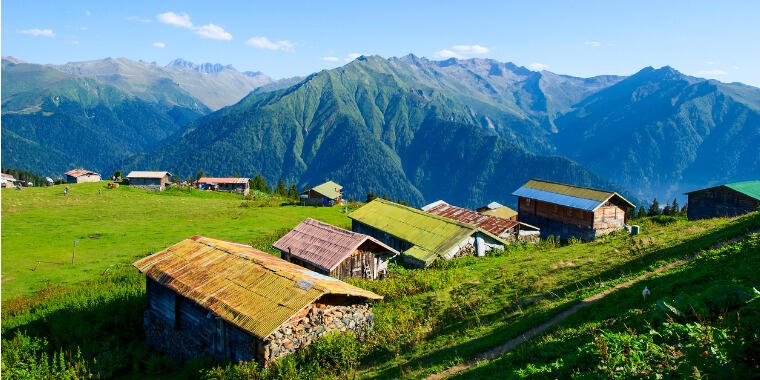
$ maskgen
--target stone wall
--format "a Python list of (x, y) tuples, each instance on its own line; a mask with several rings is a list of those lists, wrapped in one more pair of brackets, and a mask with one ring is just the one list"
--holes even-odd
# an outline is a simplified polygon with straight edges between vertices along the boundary
[(346, 306), (339, 306), (315, 303), (308, 306), (292, 317), (271, 335), (265, 343), (264, 354), (265, 361), (269, 362), (283, 356), (291, 353), (332, 331), (345, 332), (349, 330), (355, 331), (359, 339), (363, 339), (365, 332), (373, 327), (374, 316), (368, 303), (362, 303)]

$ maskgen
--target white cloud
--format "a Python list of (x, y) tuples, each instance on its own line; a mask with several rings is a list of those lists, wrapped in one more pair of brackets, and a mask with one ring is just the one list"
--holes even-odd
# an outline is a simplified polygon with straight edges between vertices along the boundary
[(321, 60), (326, 61), (332, 62), (336, 62), (340, 60), (339, 59), (338, 57), (330, 56), (324, 56), (326, 57), (322, 57)]
[(601, 46), (601, 43), (597, 41), (586, 41), (585, 40), (584, 45), (592, 47), (597, 47)]
[(532, 63), (527, 66), (530, 70), (537, 71), (541, 71), (545, 70), (549, 68), (549, 66), (548, 64), (540, 63), (536, 62), (538, 63)]
[(723, 76), (729, 74), (725, 71), (720, 69), (714, 69), (712, 70), (703, 70), (698, 72), (699, 75), (706, 76)]
[(452, 50), (464, 54), (477, 55), (482, 54), (486, 54), (490, 52), (490, 49), (480, 45), (474, 44), (476, 45), (458, 45), (452, 46)]
[(153, 47), (162, 48), (164, 48), (166, 46), (165, 43), (158, 41), (152, 44)]
[(283, 40), (273, 41), (266, 37), (262, 36), (250, 37), (246, 42), (247, 45), (262, 49), (273, 50), (278, 50), (290, 52), (294, 52), (294, 44), (287, 40)]
[(55, 36), (55, 33), (50, 29), (43, 29), (33, 28), (35, 29), (18, 30), (18, 33), (23, 34), (35, 36), (51, 37), (51, 38)]
[(444, 49), (435, 53), (436, 56), (440, 58), (444, 58), (448, 59), (449, 58), (454, 58), (461, 59), (465, 58), (464, 56), (453, 51), (448, 49)]
[(158, 22), (177, 27), (192, 30), (197, 34), (204, 38), (220, 40), (232, 40), (232, 35), (224, 30), (221, 26), (216, 25), (212, 23), (200, 26), (195, 26), (192, 22), (189, 15), (186, 13), (165, 12), (157, 15), (156, 18)]
[(452, 58), (463, 59), (474, 56), (479, 55), (487, 54), (491, 51), (490, 49), (481, 45), (475, 44), (473, 45), (454, 45), (449, 48), (440, 50), (435, 53), (437, 57), (442, 58)]
[(208, 39), (225, 40), (232, 40), (232, 35), (219, 26), (214, 24), (208, 24), (202, 26), (195, 29), (196, 34)]
[(192, 29), (193, 25), (188, 14), (184, 13), (179, 14), (172, 12), (166, 12), (157, 15), (156, 17), (159, 22), (170, 25), (183, 28)]
[(89, 17), (92, 14), (90, 10), (85, 10), (85, 15)]

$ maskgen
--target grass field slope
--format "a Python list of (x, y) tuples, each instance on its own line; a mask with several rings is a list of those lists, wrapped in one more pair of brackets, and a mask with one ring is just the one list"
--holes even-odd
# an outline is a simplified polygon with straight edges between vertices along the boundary
[[(2, 299), (7, 299), (27, 294), (48, 284), (65, 285), (99, 277), (106, 271), (121, 266), (129, 266), (136, 259), (158, 251), (192, 235), (200, 234), (227, 240), (245, 242), (264, 237), (277, 230), (291, 228), (308, 217), (343, 226), (350, 224), (342, 209), (288, 206), (280, 207), (249, 207), (241, 195), (195, 191), (190, 192), (174, 190), (157, 193), (122, 186), (116, 189), (107, 189), (105, 182), (70, 185), (67, 197), (63, 193), (64, 185), (19, 190), (2, 188)], [(71, 260), (75, 239), (78, 240), (73, 266)]]
[[(339, 210), (260, 203), (272, 207), (242, 207), (240, 197), (195, 192), (158, 194), (126, 189), (101, 192), (106, 204), (98, 203), (97, 185), (75, 186), (67, 199), (58, 188), (3, 192), (3, 277), (17, 277), (3, 282), (3, 291), (16, 280), (20, 287), (13, 296), (4, 296), (2, 312), (2, 375), (6, 378), (50, 377), (55, 378), (153, 378), (360, 378), (373, 379), (424, 378), (465, 362), (550, 319), (585, 298), (604, 291), (663, 265), (696, 256), (693, 261), (651, 277), (645, 282), (653, 294), (645, 303), (641, 297), (642, 283), (615, 292), (510, 353), (456, 375), (462, 377), (584, 377), (588, 378), (650, 376), (660, 373), (676, 377), (707, 373), (758, 373), (756, 359), (757, 332), (738, 323), (734, 315), (745, 317), (747, 309), (757, 310), (757, 298), (751, 287), (758, 287), (758, 236), (746, 233), (760, 229), (760, 212), (737, 218), (688, 221), (680, 217), (655, 217), (638, 220), (643, 233), (635, 237), (620, 232), (589, 243), (560, 244), (548, 239), (537, 245), (511, 247), (483, 258), (469, 257), (440, 262), (425, 270), (409, 270), (392, 264), (389, 278), (380, 281), (350, 280), (353, 284), (385, 296), (374, 304), (375, 328), (360, 342), (349, 336), (330, 335), (264, 369), (255, 364), (217, 363), (204, 358), (180, 365), (151, 350), (143, 343), (144, 279), (128, 263), (195, 233), (263, 246), (307, 216), (344, 226), (347, 219)], [(27, 268), (43, 252), (64, 263), (69, 261), (72, 238), (80, 238), (80, 248), (91, 247), (80, 263), (90, 269), (80, 272), (77, 265), (63, 264), (46, 267), (51, 282)], [(707, 366), (699, 363), (703, 350), (717, 359)], [(52, 248), (61, 238), (61, 231), (68, 235), (60, 248)], [(715, 346), (704, 346), (706, 330)], [(101, 238), (87, 237), (100, 232)]]

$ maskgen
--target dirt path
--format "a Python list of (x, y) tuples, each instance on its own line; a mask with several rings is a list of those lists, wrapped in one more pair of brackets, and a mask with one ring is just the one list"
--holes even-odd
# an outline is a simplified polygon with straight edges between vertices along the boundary
[(555, 316), (551, 319), (531, 329), (524, 332), (519, 336), (508, 341), (503, 344), (483, 353), (464, 363), (455, 366), (426, 378), (427, 380), (443, 379), (451, 376), (475, 366), (479, 361), (494, 359), (512, 350), (521, 344), (542, 333), (551, 327), (559, 323), (580, 310), (599, 301), (608, 295), (620, 289), (627, 288), (640, 281), (657, 274), (692, 261), (695, 257), (676, 261), (657, 268), (653, 271), (648, 272), (589, 297), (574, 305)]

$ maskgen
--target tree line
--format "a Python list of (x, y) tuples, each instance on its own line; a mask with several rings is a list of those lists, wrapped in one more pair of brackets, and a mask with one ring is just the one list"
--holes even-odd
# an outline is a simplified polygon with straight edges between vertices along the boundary
[(636, 218), (641, 218), (649, 216), (655, 216), (659, 215), (674, 216), (686, 215), (688, 206), (688, 204), (683, 205), (681, 208), (675, 197), (672, 202), (661, 207), (657, 199), (655, 197), (654, 199), (647, 209), (643, 206), (640, 206), (635, 214)]

